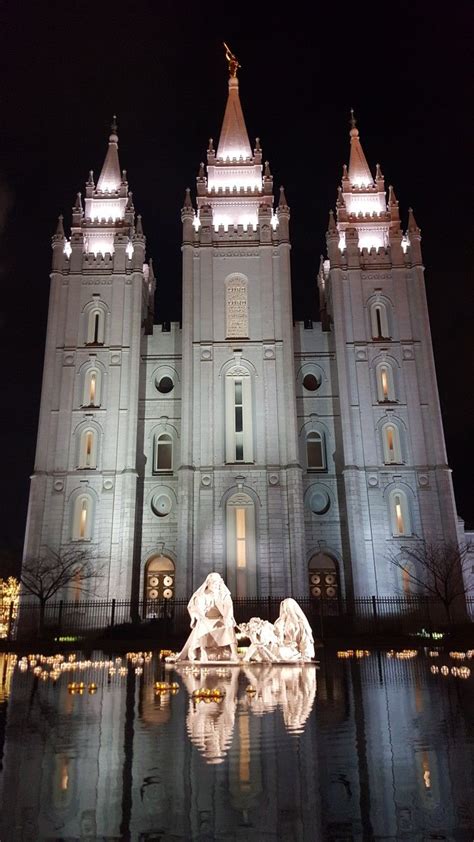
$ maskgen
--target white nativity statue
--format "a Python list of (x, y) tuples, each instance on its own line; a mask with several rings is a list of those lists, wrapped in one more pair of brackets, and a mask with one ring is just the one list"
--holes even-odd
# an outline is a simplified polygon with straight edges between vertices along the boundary
[(274, 624), (254, 617), (248, 622), (239, 626), (241, 632), (250, 638), (250, 644), (244, 657), (244, 662), (271, 662), (282, 663), (311, 661), (315, 654), (313, 634), (306, 616), (296, 601), (290, 597), (281, 602), (279, 616)]
[(177, 656), (176, 661), (185, 660), (207, 662), (210, 655), (212, 660), (221, 660), (227, 655), (230, 648), (230, 659), (238, 663), (237, 642), (235, 630), (236, 625), (233, 613), (232, 599), (229, 591), (220, 574), (213, 572), (208, 575), (203, 583), (192, 596), (188, 604), (192, 630), (182, 650)]
[[(176, 661), (206, 662), (210, 661), (223, 661), (239, 663), (235, 622), (231, 594), (219, 573), (212, 572), (208, 575), (203, 583), (193, 595), (188, 604), (192, 630), (182, 650), (176, 657)], [(238, 627), (241, 633), (250, 638), (250, 644), (243, 659), (246, 662), (287, 663), (302, 663), (311, 661), (315, 653), (312, 631), (306, 616), (296, 601), (290, 597), (281, 602), (279, 616), (274, 624), (256, 617)]]

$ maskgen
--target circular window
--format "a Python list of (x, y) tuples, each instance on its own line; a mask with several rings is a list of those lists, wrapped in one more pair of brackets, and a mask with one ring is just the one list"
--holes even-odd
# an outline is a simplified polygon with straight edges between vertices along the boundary
[(171, 392), (174, 387), (174, 383), (171, 377), (167, 376), (164, 376), (160, 378), (156, 377), (155, 384), (158, 391), (163, 394), (167, 394)]
[(172, 589), (168, 588), (163, 591), (163, 597), (166, 599), (170, 599), (173, 595)]
[(319, 574), (312, 574), (311, 577), (311, 583), (315, 585), (321, 584), (320, 583), (321, 579)]
[(336, 590), (335, 588), (331, 586), (326, 589), (326, 595), (331, 598), (333, 598), (336, 594)]
[(336, 580), (335, 581), (335, 576), (332, 574), (328, 574), (326, 575), (325, 576), (325, 583), (328, 585), (334, 585)]
[(169, 588), (170, 587), (173, 585), (173, 579), (171, 576), (165, 575), (163, 581), (164, 586)]
[(313, 596), (317, 597), (321, 596), (321, 591), (320, 587), (316, 586), (314, 587), (312, 587), (311, 592)]
[(165, 494), (157, 494), (152, 500), (151, 507), (154, 513), (159, 517), (165, 517), (171, 512), (172, 508), (172, 502), (169, 496)]
[(321, 381), (313, 374), (309, 373), (304, 376), (303, 381), (303, 385), (306, 390), (312, 392), (316, 391), (320, 387)]
[(311, 510), (314, 514), (321, 515), (325, 514), (329, 510), (330, 506), (330, 499), (328, 493), (322, 489), (318, 489), (313, 492), (311, 496), (310, 502), (310, 506)]
[(149, 592), (149, 598), (154, 599), (158, 598), (158, 590), (155, 589), (151, 589)]
[(157, 587), (159, 582), (158, 577), (154, 576), (151, 576), (149, 582), (150, 586), (155, 587)]

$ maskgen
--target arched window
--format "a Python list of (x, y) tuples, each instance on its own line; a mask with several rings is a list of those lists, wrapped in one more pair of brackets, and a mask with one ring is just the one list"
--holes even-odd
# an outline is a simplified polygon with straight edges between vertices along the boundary
[(175, 566), (172, 560), (165, 556), (157, 555), (149, 559), (145, 567), (145, 579), (144, 583), (146, 611), (146, 617), (155, 613), (153, 603), (155, 600), (170, 599), (174, 598), (175, 570)]
[(172, 471), (173, 467), (173, 441), (171, 436), (167, 433), (163, 433), (155, 436), (154, 449), (154, 472)]
[(228, 500), (226, 508), (227, 530), (227, 584), (233, 594), (239, 597), (257, 596), (256, 567), (255, 505), (251, 497), (243, 493), (237, 493)]
[(337, 599), (339, 594), (339, 579), (336, 564), (333, 558), (325, 553), (320, 552), (311, 558), (308, 567), (310, 596), (313, 598)]
[(307, 470), (325, 470), (326, 466), (325, 449), (324, 436), (321, 432), (313, 431), (307, 434), (306, 440)]
[(381, 302), (372, 303), (370, 310), (372, 335), (372, 338), (378, 340), (385, 339), (389, 339), (390, 335), (388, 319), (387, 308), (385, 304)]
[(100, 406), (101, 398), (101, 377), (99, 369), (95, 368), (88, 368), (85, 374), (84, 383), (83, 406)]
[(95, 469), (97, 466), (97, 435), (95, 430), (88, 429), (81, 432), (79, 458), (79, 468)]
[(392, 366), (388, 363), (379, 363), (376, 368), (377, 392), (377, 398), (379, 402), (391, 402), (395, 401), (395, 395), (393, 373)]
[(391, 491), (389, 499), (391, 527), (392, 534), (398, 537), (412, 535), (412, 530), (411, 521), (407, 497), (404, 491), (398, 490)]
[(250, 373), (246, 369), (239, 368), (228, 373), (225, 379), (226, 401), (226, 423), (225, 427), (226, 443), (226, 463), (244, 462), (248, 463), (253, 461), (252, 391), (252, 385)]
[(77, 541), (90, 540), (92, 536), (93, 504), (91, 496), (83, 494), (75, 498), (73, 510), (72, 540)]
[(382, 428), (382, 436), (384, 463), (387, 464), (402, 464), (402, 455), (401, 451), (399, 430), (396, 424), (392, 423), (385, 423)]
[(92, 345), (99, 345), (104, 344), (105, 326), (105, 315), (103, 309), (99, 308), (94, 308), (89, 311), (87, 329), (87, 344)]

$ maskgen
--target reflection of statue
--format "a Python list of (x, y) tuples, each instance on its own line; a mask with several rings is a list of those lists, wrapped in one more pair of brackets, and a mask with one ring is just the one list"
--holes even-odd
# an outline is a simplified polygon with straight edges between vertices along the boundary
[(214, 572), (209, 574), (204, 582), (193, 595), (188, 604), (188, 609), (191, 619), (191, 633), (176, 660), (198, 660), (206, 662), (209, 656), (218, 661), (226, 653), (226, 648), (230, 648), (232, 660), (238, 660), (236, 635), (234, 629), (236, 625), (233, 614), (233, 606), (230, 592), (219, 574)]
[[(186, 725), (188, 734), (191, 741), (199, 750), (210, 764), (221, 763), (225, 757), (232, 741), (235, 719), (239, 670), (227, 671), (227, 675), (223, 677), (220, 670), (208, 668), (182, 674), (183, 681), (190, 696)], [(225, 688), (225, 694), (220, 701), (213, 700), (195, 701), (192, 697), (193, 692), (203, 687), (213, 688), (217, 686)]]
[(259, 618), (253, 618), (248, 622), (239, 626), (242, 633), (249, 637), (250, 645), (244, 657), (244, 661), (271, 662), (298, 662), (311, 660), (315, 654), (312, 630), (304, 613), (296, 601), (290, 597), (281, 602), (279, 618), (272, 624)]
[(229, 73), (230, 77), (236, 77), (238, 68), (242, 67), (241, 66), (238, 61), (236, 57), (225, 42), (223, 41), (226, 52), (226, 59), (228, 62), (229, 69)]
[(301, 732), (313, 706), (316, 693), (316, 665), (294, 665), (275, 668), (269, 665), (249, 665), (244, 668), (245, 675), (256, 692), (247, 695), (247, 705), (254, 714), (261, 715), (272, 712), (278, 705), (282, 710), (285, 727), (289, 731), (295, 733)]

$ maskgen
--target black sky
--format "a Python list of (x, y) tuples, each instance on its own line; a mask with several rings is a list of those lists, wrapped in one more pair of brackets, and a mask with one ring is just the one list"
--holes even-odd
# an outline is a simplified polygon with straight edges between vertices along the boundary
[(9, 2), (0, 3), (1, 130), (0, 143), (0, 336), (3, 365), (1, 411), (3, 430), (1, 542), (5, 546), (21, 549), (36, 437), (49, 288), (50, 238), (58, 213), (63, 212), (69, 225), (71, 206), (91, 167), (98, 174), (104, 158), (111, 114), (118, 113), (121, 165), (127, 169), (136, 208), (142, 213), (148, 248), (158, 276), (157, 321), (180, 318), (180, 210), (186, 185), (192, 187), (210, 135), (217, 139), (227, 94), (227, 73), (221, 40), (227, 40), (241, 61), (240, 92), (251, 143), (258, 134), (278, 185), (283, 182), (292, 212), (294, 317), (317, 317), (315, 276), (323, 246), (329, 207), (333, 206), (343, 163), (349, 159), (348, 108), (355, 109), (365, 151), (372, 169), (379, 160), (388, 183), (394, 184), (405, 224), (408, 205), (413, 205), (422, 232), (427, 289), (446, 440), (460, 514), (474, 526), (471, 486), (473, 422), (472, 171), (472, 74), (473, 6), (464, 0), (442, 5), (429, 2), (308, 4), (182, 3), (155, 0), (147, 3)]

